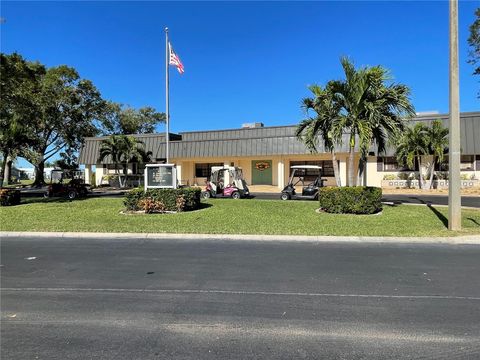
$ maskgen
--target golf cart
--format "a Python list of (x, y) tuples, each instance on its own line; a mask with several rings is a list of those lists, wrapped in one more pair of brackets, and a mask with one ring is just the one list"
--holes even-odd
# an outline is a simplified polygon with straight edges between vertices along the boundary
[(71, 171), (65, 170), (55, 169), (51, 171), (50, 186), (49, 184), (48, 189), (44, 195), (46, 197), (65, 197), (71, 200), (80, 197), (86, 197), (90, 189), (88, 188), (92, 185), (85, 184), (82, 171)]
[(207, 199), (211, 197), (230, 197), (234, 199), (240, 199), (241, 197), (245, 197), (249, 195), (249, 190), (246, 182), (243, 178), (243, 173), (241, 168), (230, 166), (213, 166), (211, 169), (211, 175), (209, 180), (207, 180), (206, 189), (201, 194), (202, 198)]
[[(324, 186), (325, 179), (321, 179), (322, 171), (320, 166), (312, 165), (296, 165), (291, 167), (292, 171), (288, 183), (282, 191), (281, 196), (282, 200), (298, 199), (309, 200), (314, 200), (318, 199), (319, 188)], [(295, 186), (301, 182), (302, 190), (300, 194), (295, 191)]]

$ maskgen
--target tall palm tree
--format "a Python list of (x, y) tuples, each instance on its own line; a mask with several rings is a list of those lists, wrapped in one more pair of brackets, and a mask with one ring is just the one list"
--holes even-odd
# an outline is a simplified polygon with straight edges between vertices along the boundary
[(332, 160), (335, 180), (337, 186), (341, 186), (341, 182), (335, 148), (341, 142), (341, 137), (334, 137), (333, 126), (334, 120), (339, 114), (339, 109), (337, 103), (333, 102), (332, 93), (318, 85), (313, 85), (308, 88), (313, 94), (313, 98), (303, 98), (302, 105), (308, 116), (311, 110), (315, 112), (314, 117), (309, 117), (301, 122), (296, 129), (296, 135), (306, 146), (312, 152), (317, 152), (319, 137), (323, 140), (324, 149), (332, 154)]
[(121, 135), (120, 157), (118, 158), (123, 162), (124, 170), (124, 175), (127, 175), (128, 169), (128, 163), (132, 162), (136, 162), (140, 159), (145, 159), (149, 157), (147, 152), (145, 152), (144, 147), (144, 143), (138, 139), (133, 136), (129, 136)]
[(429, 129), (424, 123), (418, 123), (411, 127), (407, 127), (403, 133), (398, 136), (393, 140), (396, 145), (396, 153), (397, 161), (402, 165), (406, 164), (410, 168), (414, 168), (415, 159), (417, 160), (419, 168), (419, 188), (422, 189), (424, 184), (422, 169), (423, 166), (422, 161), (422, 156), (429, 154)]
[(105, 160), (109, 156), (110, 156), (115, 167), (115, 174), (118, 174), (118, 164), (120, 163), (120, 159), (122, 152), (123, 135), (112, 135), (109, 137), (101, 141), (100, 150), (99, 161), (101, 162)]
[(433, 156), (429, 169), (430, 178), (429, 183), (429, 188), (431, 189), (433, 185), (433, 180), (435, 172), (435, 163), (444, 161), (444, 156), (447, 150), (449, 142), (448, 137), (449, 129), (442, 126), (442, 122), (439, 120), (434, 120), (431, 125), (427, 130), (428, 144), (428, 149), (429, 155)]
[(349, 138), (348, 179), (348, 186), (355, 186), (354, 165), (354, 157), (356, 146), (360, 151), (359, 169), (361, 170), (371, 145), (376, 145), (379, 153), (385, 150), (388, 136), (393, 136), (405, 129), (405, 119), (415, 115), (414, 108), (409, 99), (410, 91), (406, 85), (392, 83), (387, 84), (390, 78), (387, 70), (380, 66), (368, 67), (355, 69), (354, 65), (348, 58), (342, 57), (341, 62), (345, 75), (345, 80), (330, 81), (327, 86), (334, 101), (340, 109), (339, 114), (334, 121), (333, 128), (335, 133), (334, 138), (339, 138), (343, 133), (347, 133)]

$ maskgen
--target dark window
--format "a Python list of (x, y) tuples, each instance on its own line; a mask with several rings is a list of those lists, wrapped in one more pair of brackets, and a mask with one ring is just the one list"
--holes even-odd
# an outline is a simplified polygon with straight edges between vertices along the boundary
[[(407, 165), (400, 165), (397, 160), (396, 157), (383, 157), (384, 168), (383, 166), (384, 171), (408, 171), (408, 170), (412, 171), (415, 169), (409, 169)], [(417, 169), (418, 167), (415, 160), (414, 168)]]
[[(322, 176), (329, 177), (333, 177), (334, 175), (333, 167), (333, 163), (330, 159), (325, 161), (290, 161), (290, 166), (303, 165), (315, 165), (323, 167), (321, 171), (322, 175)], [(317, 170), (313, 169), (307, 169), (305, 175), (310, 177), (311, 176), (316, 177), (318, 173)], [(290, 167), (290, 175), (291, 177), (292, 170)]]
[(216, 166), (222, 166), (225, 164), (221, 163), (196, 163), (195, 166), (195, 177), (209, 177), (211, 173), (211, 167)]
[[(461, 160), (460, 166), (460, 170), (463, 171), (472, 171), (474, 170), (475, 160), (475, 156), (473, 155), (461, 155), (460, 162)], [(435, 170), (440, 171), (448, 171), (449, 167), (449, 158), (447, 154), (443, 159), (442, 163), (438, 164), (438, 162), (435, 167)]]
[(461, 155), (461, 161), (460, 168), (461, 170), (472, 171), (474, 170), (474, 155)]

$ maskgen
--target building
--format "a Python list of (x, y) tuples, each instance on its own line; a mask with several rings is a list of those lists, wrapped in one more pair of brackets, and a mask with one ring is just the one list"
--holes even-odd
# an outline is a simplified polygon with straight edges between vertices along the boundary
[[(319, 153), (311, 154), (295, 136), (296, 125), (265, 127), (261, 123), (245, 124), (240, 129), (183, 132), (178, 134), (170, 134), (170, 162), (176, 164), (178, 181), (182, 184), (203, 186), (212, 166), (223, 165), (232, 165), (241, 167), (248, 183), (252, 185), (269, 185), (282, 189), (288, 180), (290, 166), (302, 164), (316, 164), (322, 166), (327, 185), (335, 185), (331, 154), (319, 146)], [(480, 112), (461, 113), (461, 144), (462, 154), (461, 159), (462, 179), (480, 179)], [(393, 149), (388, 150), (386, 154), (378, 157), (373, 148), (369, 155), (365, 171), (364, 184), (371, 186), (387, 186), (383, 180), (405, 179), (414, 175), (418, 169), (406, 169), (399, 166), (395, 159)], [(113, 175), (115, 167), (110, 158), (106, 158), (103, 162), (99, 162), (99, 150), (101, 142), (105, 137), (85, 138), (85, 143), (80, 153), (79, 163), (85, 166), (85, 178), (89, 180), (94, 172), (96, 186), (105, 181), (107, 175)], [(145, 149), (152, 152), (152, 162), (161, 163), (165, 162), (165, 134), (144, 134), (135, 136), (144, 143)], [(347, 140), (336, 150), (342, 184), (346, 184), (348, 155)], [(436, 119), (442, 120), (444, 126), (448, 128), (448, 115), (421, 115), (411, 121), (428, 123)], [(128, 164), (128, 174), (137, 175), (140, 181), (144, 166), (139, 164)]]

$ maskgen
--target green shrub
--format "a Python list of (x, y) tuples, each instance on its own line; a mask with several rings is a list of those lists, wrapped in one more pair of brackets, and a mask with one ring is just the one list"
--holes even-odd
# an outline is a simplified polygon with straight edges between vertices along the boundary
[(11, 206), (20, 204), (21, 196), (20, 192), (19, 190), (11, 189), (0, 189), (0, 206)]
[(397, 180), (397, 176), (393, 174), (386, 174), (385, 176), (384, 174), (383, 180), (389, 180), (389, 181), (393, 180)]
[(329, 213), (362, 214), (371, 214), (376, 213), (382, 210), (382, 205), (381, 200), (382, 196), (382, 192), (381, 188), (373, 187), (362, 187), (329, 187), (321, 188), (319, 194), (320, 208)]
[(200, 206), (200, 197), (201, 189), (197, 188), (164, 189), (150, 189), (144, 192), (143, 188), (137, 188), (128, 192), (124, 200), (124, 204), (127, 210), (132, 210), (134, 211), (141, 210), (140, 202), (145, 199), (150, 199), (154, 202), (158, 202), (163, 204), (165, 211), (189, 211), (198, 209)]

